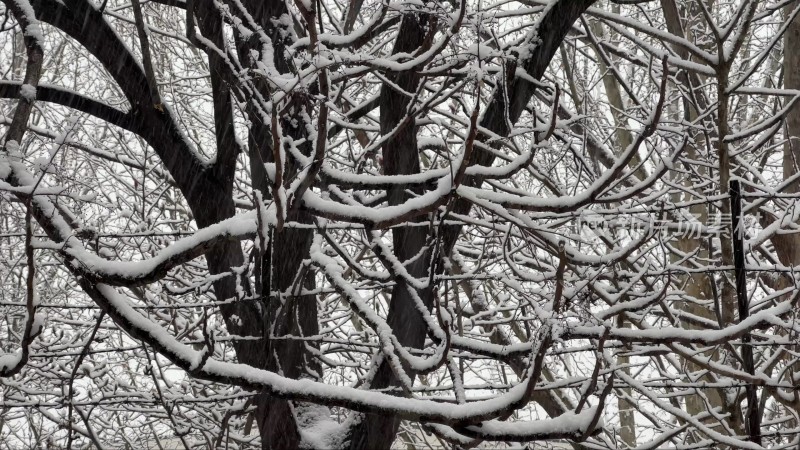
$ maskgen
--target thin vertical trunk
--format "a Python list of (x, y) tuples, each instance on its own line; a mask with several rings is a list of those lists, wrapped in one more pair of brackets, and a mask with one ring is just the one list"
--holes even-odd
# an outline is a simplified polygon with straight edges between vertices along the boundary
[[(420, 157), (417, 142), (417, 132), (413, 117), (407, 117), (411, 100), (408, 95), (417, 91), (421, 78), (418, 72), (414, 69), (386, 75), (395, 85), (384, 84), (380, 93), (380, 126), (382, 135), (393, 134), (383, 146), (384, 174), (389, 175), (420, 173)], [(424, 320), (415, 305), (413, 296), (418, 295), (430, 310), (433, 298), (433, 286), (418, 291), (402, 279), (398, 277), (390, 295), (387, 322), (402, 345), (414, 348), (422, 348), (427, 332)], [(426, 277), (430, 264), (430, 249), (419, 255), (427, 243), (428, 227), (411, 226), (392, 229), (394, 255), (405, 264), (409, 275), (416, 278)], [(389, 448), (394, 440), (400, 422), (398, 418), (369, 414), (356, 417), (357, 424), (350, 429), (349, 449), (374, 449)], [(404, 15), (392, 53), (412, 53), (422, 48), (434, 25), (427, 14), (410, 12)], [(370, 385), (377, 389), (395, 386), (399, 383), (388, 363), (382, 361)], [(402, 204), (418, 192), (408, 192), (404, 186), (396, 186), (387, 191), (389, 205)], [(424, 222), (426, 217), (419, 217), (416, 222)], [(416, 375), (407, 370), (412, 381)]]
[[(800, 45), (800, 17), (795, 17), (789, 26), (784, 36), (783, 47), (783, 75), (784, 89), (800, 90), (800, 52), (794, 50)], [(784, 180), (796, 175), (800, 170), (800, 104), (795, 103), (785, 117), (786, 142), (783, 149), (783, 159), (782, 163)], [(792, 267), (800, 265), (800, 235), (792, 233), (786, 234), (775, 234), (771, 239), (776, 253), (781, 264)], [(786, 188), (787, 193), (800, 193), (800, 181), (795, 181)], [(788, 19), (798, 4), (793, 3), (784, 7), (784, 17)], [(784, 403), (786, 407), (793, 408), (796, 415), (800, 415), (800, 402), (796, 401), (792, 404)], [(784, 277), (780, 287), (790, 286), (792, 281), (789, 277)]]
[[(538, 31), (539, 39), (526, 59), (520, 60), (521, 68), (535, 79), (541, 79), (551, 60), (573, 23), (596, 0), (567, 0), (554, 3), (541, 19)], [(510, 63), (505, 72), (505, 79), (501, 81), (505, 89), (497, 89), (480, 123), (483, 127), (500, 136), (506, 136), (510, 131), (509, 124), (516, 123), (536, 89), (534, 84), (522, 78), (516, 77), (516, 63)], [(390, 303), (388, 322), (398, 334), (399, 341), (410, 346), (417, 342), (421, 345), (424, 341), (425, 325), (411, 303), (400, 299), (409, 293), (399, 285)], [(349, 435), (351, 449), (377, 449), (391, 446), (399, 421), (392, 417), (367, 416), (366, 420), (356, 421)], [(417, 236), (412, 232), (394, 237), (401, 243), (399, 251), (396, 243), (395, 251), (400, 260), (406, 260), (409, 255), (402, 252), (423, 245), (422, 236)], [(461, 226), (441, 226), (441, 251), (443, 255), (449, 255), (460, 233)], [(492, 153), (477, 149), (471, 164), (491, 165), (495, 157)], [(385, 363), (378, 371), (371, 386), (376, 387), (386, 379), (389, 383), (395, 378)], [(460, 214), (468, 213), (472, 204), (464, 200), (456, 200), (453, 211)], [(433, 290), (429, 287), (426, 291), (418, 293), (428, 308), (433, 302)], [(429, 256), (418, 258), (415, 263), (420, 268), (408, 267), (409, 272), (427, 269)], [(412, 154), (401, 154), (395, 155), (407, 164), (417, 158), (416, 147), (411, 147)], [(476, 178), (465, 181), (472, 185), (481, 185), (482, 179)], [(403, 33), (401, 24), (400, 40), (396, 44), (409, 37)], [(397, 191), (389, 197), (401, 195)]]
[[(624, 105), (619, 82), (599, 53), (602, 49), (596, 48), (598, 55), (597, 62), (603, 75), (603, 83), (614, 120), (618, 145), (617, 155), (631, 146), (633, 142), (633, 136), (628, 128)], [(629, 387), (619, 389), (622, 394), (618, 396), (619, 426), (619, 437), (625, 445), (632, 448), (636, 446), (636, 428), (634, 411), (636, 406), (629, 400), (633, 394), (633, 390)], [(626, 350), (622, 350), (617, 356), (618, 365), (622, 366), (622, 371), (630, 376), (630, 368), (626, 366), (630, 363), (630, 357), (625, 354)], [(597, 22), (593, 22), (590, 30), (601, 40), (605, 39), (605, 34)], [(639, 179), (643, 180), (647, 178), (647, 174), (642, 166), (634, 173)], [(641, 164), (641, 158), (638, 154), (631, 157), (630, 166), (635, 167)], [(619, 315), (617, 326), (623, 328), (627, 326), (623, 315)], [(619, 14), (619, 6), (614, 4), (614, 12)]]
[[(717, 321), (718, 300), (715, 296), (714, 280), (706, 274), (688, 274), (682, 278), (683, 288), (688, 298), (697, 300), (684, 302), (680, 307), (692, 315), (706, 319)], [(684, 118), (689, 121), (696, 121), (699, 116), (698, 109), (704, 110), (708, 103), (699, 88), (701, 82), (696, 74), (682, 70), (679, 80), (695, 93), (697, 106), (687, 99), (683, 101)], [(706, 399), (697, 393), (686, 396), (686, 411), (694, 416), (708, 411), (707, 400), (712, 407), (723, 407), (723, 397), (715, 388), (705, 391)], [(674, 35), (685, 37), (681, 12), (674, 0), (661, 0), (668, 30)], [(712, 250), (698, 238), (691, 236), (684, 236), (677, 239), (674, 245), (676, 249), (685, 254), (696, 252), (699, 258), (709, 258)], [(689, 207), (689, 212), (699, 223), (707, 224), (710, 216), (707, 205), (700, 204)], [(688, 145), (684, 153), (691, 161), (700, 157), (698, 149), (705, 141), (707, 136), (699, 131), (695, 136), (696, 145)], [(686, 366), (688, 373), (699, 373), (706, 369), (688, 360)], [(692, 59), (687, 50), (679, 46), (673, 46), (673, 50), (683, 59)], [(670, 258), (674, 262), (682, 259), (681, 255), (671, 254)], [(692, 181), (687, 178), (682, 183), (690, 189)], [(686, 325), (691, 329), (699, 329), (697, 325), (690, 323)], [(698, 167), (699, 174), (706, 173), (706, 168)], [(730, 290), (725, 293), (730, 297)]]
[[(800, 45), (800, 18), (795, 18), (788, 28), (784, 37), (783, 67), (784, 89), (800, 89), (800, 52), (794, 50)], [(784, 146), (783, 167), (784, 180), (789, 178), (800, 172), (800, 104), (796, 103), (786, 116), (786, 123), (787, 141)], [(782, 262), (786, 264), (800, 264), (800, 245), (791, 245), (786, 254), (787, 260)], [(795, 193), (800, 192), (800, 181), (793, 183), (787, 188), (787, 192)], [(797, 5), (793, 4), (785, 7), (785, 13), (787, 17)], [(787, 235), (798, 241), (797, 235)]]

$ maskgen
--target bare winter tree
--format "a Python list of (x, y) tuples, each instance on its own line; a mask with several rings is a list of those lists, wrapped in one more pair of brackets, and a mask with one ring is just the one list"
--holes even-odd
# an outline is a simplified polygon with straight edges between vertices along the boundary
[(800, 440), (798, 313), (798, 159), (800, 62), (795, 54), (800, 8), (795, 0), (675, 0), (627, 1), (561, 0), (392, 2), (367, 0), (3, 0), (0, 54), (0, 145), (0, 281), (0, 448), (335, 448), (553, 446), (580, 448), (796, 448)]

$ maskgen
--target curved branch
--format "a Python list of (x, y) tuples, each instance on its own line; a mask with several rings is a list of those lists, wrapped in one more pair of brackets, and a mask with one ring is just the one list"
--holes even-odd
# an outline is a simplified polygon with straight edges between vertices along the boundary
[[(130, 114), (99, 101), (61, 87), (43, 84), (36, 88), (36, 100), (46, 102), (58, 104), (83, 112), (124, 129), (138, 134), (138, 129), (131, 119)], [(19, 98), (22, 83), (0, 79), (0, 98)]]
[[(154, 149), (173, 177), (193, 209), (201, 210), (207, 205), (208, 196), (216, 192), (224, 192), (224, 188), (208, 173), (206, 164), (194, 150), (177, 126), (169, 108), (158, 108), (152, 102), (148, 82), (140, 64), (103, 16), (103, 12), (86, 0), (33, 0), (31, 3), (39, 19), (59, 29), (77, 41), (98, 60), (113, 78), (131, 104), (130, 120), (137, 125), (135, 132), (145, 139)], [(196, 214), (199, 220), (203, 214)]]

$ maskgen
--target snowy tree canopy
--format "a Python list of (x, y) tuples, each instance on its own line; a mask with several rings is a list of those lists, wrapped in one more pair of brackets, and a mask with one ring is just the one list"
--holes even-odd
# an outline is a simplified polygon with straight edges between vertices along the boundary
[(800, 358), (797, 335), (800, 292), (800, 2), (793, 0), (469, 0), (393, 2), (379, 0), (2, 0), (0, 38), (0, 448), (207, 449), (555, 448), (598, 449), (796, 448), (800, 443)]

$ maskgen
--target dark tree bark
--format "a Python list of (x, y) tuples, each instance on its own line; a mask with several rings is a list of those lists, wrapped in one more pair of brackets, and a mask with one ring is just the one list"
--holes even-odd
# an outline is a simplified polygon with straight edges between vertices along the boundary
[[(415, 174), (420, 172), (420, 164), (415, 117), (409, 117), (410, 94), (416, 93), (422, 78), (417, 69), (385, 75), (395, 86), (385, 83), (380, 92), (380, 126), (382, 135), (393, 134), (382, 146), (384, 174), (388, 175)], [(422, 299), (427, 309), (431, 309), (433, 298), (433, 285), (418, 291), (400, 276), (396, 276), (389, 303), (388, 322), (402, 345), (414, 348), (422, 348), (427, 334), (427, 329), (411, 295), (416, 294)], [(429, 235), (428, 226), (397, 227), (392, 232), (394, 255), (404, 264), (409, 275), (416, 278), (425, 278), (431, 263), (431, 249), (426, 247)], [(351, 428), (349, 437), (351, 449), (369, 449), (388, 448), (394, 440), (400, 421), (396, 418), (372, 415), (357, 418), (359, 423)], [(436, 31), (436, 22), (426, 13), (406, 13), (403, 18), (393, 50), (393, 54), (404, 53), (410, 54), (424, 49), (425, 39)], [(398, 386), (398, 381), (388, 363), (382, 362), (371, 384), (374, 388), (384, 388)], [(419, 189), (409, 189), (405, 186), (396, 186), (387, 190), (389, 205), (402, 204), (412, 196), (420, 193)], [(407, 368), (410, 378), (416, 377), (415, 373)], [(418, 217), (415, 222), (424, 222), (426, 217)]]
[[(235, 86), (230, 64), (222, 56), (226, 51), (223, 18), (211, 0), (159, 1), (173, 6), (194, 8), (191, 12), (203, 39), (210, 70), (217, 153), (213, 164), (203, 163), (181, 133), (170, 111), (153, 104), (149, 79), (99, 11), (89, 0), (33, 0), (38, 18), (60, 29), (84, 46), (109, 72), (132, 105), (127, 113), (68, 92), (45, 88), (39, 92), (39, 98), (83, 110), (142, 136), (158, 155), (188, 203), (200, 228), (215, 224), (236, 214), (232, 193), (237, 160), (242, 150), (234, 137), (233, 96), (257, 96), (269, 100), (275, 93), (265, 81), (256, 79), (247, 88)], [(267, 248), (261, 250), (256, 287), (229, 275), (214, 282), (216, 300), (237, 300), (220, 307), (230, 334), (261, 338), (257, 340), (236, 340), (233, 344), (240, 362), (279, 373), (288, 378), (319, 377), (322, 370), (304, 340), (271, 338), (314, 336), (319, 330), (315, 295), (298, 295), (300, 288), (313, 288), (313, 275), (304, 270), (314, 232), (308, 229), (270, 229)], [(527, 58), (507, 63), (505, 84), (497, 89), (479, 124), (499, 136), (507, 136), (536, 90), (536, 85), (514, 75), (518, 66), (535, 79), (541, 79), (551, 59), (574, 22), (595, 0), (559, 1), (543, 15), (538, 31), (539, 40)], [(422, 79), (419, 66), (406, 71), (383, 73), (392, 83), (382, 86), (379, 99), (381, 135), (393, 134), (381, 147), (386, 175), (407, 175), (421, 172), (415, 120), (407, 115), (413, 106), (409, 93), (416, 93)], [(435, 285), (418, 291), (396, 273), (387, 320), (402, 346), (421, 349), (429, 332), (412, 298), (418, 294), (427, 310), (434, 306)], [(256, 399), (256, 418), (264, 449), (290, 449), (301, 445), (295, 409), (291, 402), (262, 393)], [(297, 71), (287, 54), (293, 32), (281, 18), (289, 14), (284, 1), (243, 0), (250, 17), (244, 17), (231, 2), (228, 6), (244, 20), (254, 18), (271, 40), (275, 66), (281, 74)], [(278, 186), (271, 186), (263, 164), (275, 162), (275, 131), (263, 118), (276, 111), (262, 111), (251, 101), (245, 110), (249, 120), (248, 152), (254, 188), (267, 201)], [(425, 279), (436, 266), (432, 260), (432, 231), (422, 225), (394, 228), (392, 236), (394, 252), (412, 278)], [(393, 415), (366, 414), (353, 421), (346, 444), (350, 449), (390, 448), (401, 420)], [(430, 45), (439, 26), (434, 16), (420, 12), (407, 12), (402, 19), (392, 53), (419, 54)], [(294, 92), (281, 107), (285, 115), (279, 118), (281, 136), (300, 142), (301, 151), (310, 156), (312, 151), (305, 117), (311, 117), (311, 105), (304, 96), (317, 92)], [(246, 262), (239, 242), (219, 241), (205, 253), (211, 275), (227, 273)], [(257, 34), (245, 38), (236, 34), (236, 52), (245, 69), (256, 68), (252, 53), (262, 51)], [(398, 381), (387, 363), (381, 363), (370, 383), (373, 389), (398, 387)], [(387, 189), (388, 205), (398, 205), (421, 193), (423, 187), (394, 186)], [(441, 227), (441, 253), (449, 255), (459, 234), (460, 226)], [(562, 413), (559, 400), (547, 394), (533, 393), (553, 417)], [(310, 224), (313, 218), (299, 207), (287, 212), (287, 220)], [(494, 158), (491, 153), (477, 149), (470, 163), (490, 166)], [(470, 210), (470, 203), (459, 199), (452, 210), (463, 215)], [(19, 87), (0, 84), (0, 96), (12, 96)], [(286, 179), (303, 168), (288, 165)], [(411, 220), (420, 224), (429, 219), (422, 213)], [(474, 177), (465, 182), (478, 187), (483, 180)], [(83, 285), (89, 294), (99, 295), (90, 284)], [(242, 301), (242, 296), (255, 294), (255, 301)], [(409, 368), (405, 369), (412, 379), (417, 375)]]
[[(381, 91), (380, 107), (382, 135), (394, 131), (393, 137), (383, 145), (384, 170), (386, 174), (412, 174), (421, 171), (416, 142), (416, 129), (412, 118), (407, 125), (394, 129), (406, 118), (409, 96), (385, 85)], [(541, 79), (559, 46), (574, 23), (587, 8), (593, 4), (594, 0), (560, 1), (542, 17), (538, 33), (542, 40), (534, 49), (528, 59), (520, 62), (523, 69), (536, 80)], [(536, 85), (515, 75), (516, 62), (507, 67), (506, 87), (496, 89), (493, 99), (481, 120), (481, 126), (500, 136), (507, 136), (512, 125), (518, 120), (535, 91)], [(387, 321), (403, 345), (419, 349), (424, 342), (428, 330), (411, 297), (413, 287), (397, 279), (397, 284), (392, 291)], [(431, 252), (429, 247), (420, 258), (420, 250), (429, 243), (430, 229), (418, 227), (397, 228), (393, 232), (394, 252), (402, 262), (417, 257), (406, 268), (413, 277), (424, 277), (431, 268)], [(393, 441), (400, 421), (392, 417), (368, 415), (352, 428), (349, 437), (351, 450), (389, 448)], [(393, 53), (411, 52), (422, 47), (430, 26), (427, 15), (407, 14), (402, 21)], [(389, 75), (390, 79), (409, 94), (415, 92), (421, 76), (413, 71)], [(398, 386), (398, 382), (385, 360), (380, 365), (372, 385), (378, 388)], [(449, 255), (461, 231), (460, 227), (442, 226), (442, 254)], [(548, 392), (537, 396), (548, 408), (548, 413), (555, 416), (564, 413), (558, 407), (561, 403)], [(390, 204), (398, 204), (410, 197), (403, 186), (387, 191)], [(435, 290), (432, 285), (417, 293), (428, 310), (433, 306)], [(490, 152), (478, 151), (474, 159), (467, 163), (491, 166), (494, 157)], [(453, 209), (456, 213), (467, 214), (471, 208), (471, 203), (458, 199)], [(467, 182), (477, 187), (483, 181), (479, 179), (472, 179)], [(418, 217), (417, 221), (425, 221), (427, 217)], [(507, 106), (504, 98), (512, 99)]]

